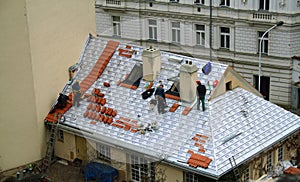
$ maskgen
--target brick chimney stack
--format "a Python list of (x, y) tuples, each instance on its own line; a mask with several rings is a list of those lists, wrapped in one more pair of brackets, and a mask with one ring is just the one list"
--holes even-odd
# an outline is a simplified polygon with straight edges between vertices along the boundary
[(160, 50), (158, 49), (152, 48), (150, 45), (150, 48), (145, 49), (142, 54), (143, 68), (143, 79), (150, 82), (155, 80), (160, 71), (161, 67), (161, 57)]
[(191, 63), (193, 62), (191, 61), (186, 61), (180, 68), (180, 98), (182, 101), (190, 103), (194, 101), (196, 96), (196, 82), (198, 75), (197, 76), (198, 69), (196, 65)]

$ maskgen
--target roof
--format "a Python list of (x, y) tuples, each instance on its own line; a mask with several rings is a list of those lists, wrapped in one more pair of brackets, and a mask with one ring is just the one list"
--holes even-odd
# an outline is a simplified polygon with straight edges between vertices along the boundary
[[(132, 150), (166, 162), (170, 164), (217, 179), (232, 169), (229, 160), (233, 155), (238, 166), (255, 155), (300, 129), (300, 118), (293, 114), (241, 88), (236, 88), (208, 101), (215, 87), (205, 84), (208, 89), (205, 100), (207, 109), (204, 113), (174, 99), (167, 99), (167, 104), (171, 111), (161, 114), (148, 109), (151, 98), (144, 100), (140, 94), (146, 90), (145, 85), (157, 85), (161, 79), (167, 91), (174, 82), (172, 78), (178, 77), (181, 59), (191, 61), (199, 68), (198, 79), (203, 83), (214, 82), (221, 79), (228, 66), (223, 64), (211, 63), (212, 69), (208, 75), (202, 73), (201, 69), (209, 61), (174, 54), (167, 52), (161, 51), (161, 71), (156, 80), (152, 83), (141, 80), (138, 86), (126, 83), (122, 85), (123, 81), (129, 78), (136, 64), (142, 64), (142, 54), (143, 48), (131, 45), (122, 44), (112, 41), (105, 41), (98, 38), (90, 37), (79, 62), (80, 67), (73, 80), (79, 80), (85, 96), (78, 107), (71, 106), (69, 110), (61, 112), (65, 118), (64, 124), (60, 125), (63, 129), (119, 147)], [(67, 84), (62, 92), (71, 97), (71, 84)], [(153, 126), (151, 131), (143, 131), (139, 124)], [(45, 120), (52, 122), (50, 113)]]

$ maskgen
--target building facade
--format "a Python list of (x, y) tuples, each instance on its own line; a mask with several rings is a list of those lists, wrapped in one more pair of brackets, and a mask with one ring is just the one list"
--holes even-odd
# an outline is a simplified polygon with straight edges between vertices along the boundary
[[(55, 150), (57, 156), (68, 161), (72, 161), (76, 158), (84, 161), (84, 163), (93, 161), (107, 164), (117, 169), (119, 173), (118, 181), (162, 181), (171, 182), (175, 181), (182, 182), (215, 181), (215, 180), (206, 177), (165, 163), (160, 161), (154, 160), (150, 157), (139, 153), (98, 141), (88, 139), (84, 136), (75, 135), (61, 130), (60, 135), (57, 140)], [(299, 156), (300, 153), (299, 148), (300, 134), (299, 132), (291, 136), (286, 140), (275, 144), (269, 149), (255, 156), (253, 159), (238, 167), (241, 181), (245, 182), (258, 179), (265, 174), (271, 174), (277, 165), (278, 167), (280, 161), (290, 161), (291, 157)], [(226, 181), (235, 180), (235, 177), (232, 171), (231, 172), (222, 177), (220, 180)]]
[[(212, 60), (225, 63), (231, 66), (237, 71), (249, 82), (258, 89), (259, 61), (259, 42), (262, 41), (261, 48), (261, 92), (267, 100), (285, 107), (290, 108), (293, 99), (297, 93), (292, 92), (292, 85), (299, 81), (299, 77), (292, 79), (293, 70), (297, 70), (298, 65), (292, 57), (300, 55), (300, 1), (292, 0), (240, 0), (236, 1), (230, 0), (212, 0)], [(101, 38), (114, 39), (125, 42), (130, 42), (147, 47), (151, 45), (159, 48), (163, 50), (179, 53), (195, 57), (210, 58), (209, 42), (210, 36), (210, 5), (208, 0), (146, 0), (142, 1), (134, 0), (98, 0), (96, 3), (96, 19), (97, 33)], [(280, 21), (284, 21), (283, 25), (272, 30), (263, 37), (264, 32)]]
[(68, 67), (76, 63), (89, 33), (95, 34), (96, 30), (95, 23), (94, 2), (90, 0), (88, 1), (49, 1), (41, 0), (37, 1), (15, 0), (2, 0), (0, 4), (0, 34), (1, 74), (0, 78), (1, 90), (0, 99), (2, 104), (0, 107), (0, 131), (1, 135), (0, 144), (0, 172), (21, 166), (41, 159), (45, 154), (45, 128), (43, 122), (45, 116), (48, 112), (53, 102), (58, 96), (57, 90), (61, 90), (68, 79)]

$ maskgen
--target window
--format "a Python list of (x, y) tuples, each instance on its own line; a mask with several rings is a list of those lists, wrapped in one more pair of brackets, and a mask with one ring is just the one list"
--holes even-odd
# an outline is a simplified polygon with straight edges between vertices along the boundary
[(277, 149), (278, 153), (278, 161), (283, 161), (283, 146), (281, 146)]
[(113, 21), (113, 35), (117, 36), (121, 36), (121, 32), (120, 21), (120, 16), (114, 16), (112, 17)]
[(178, 3), (180, 1), (178, 0), (170, 0), (170, 2)]
[(152, 40), (157, 40), (157, 21), (155, 20), (148, 20), (149, 26), (149, 39)]
[(197, 174), (189, 172), (185, 172), (185, 182), (196, 182), (200, 181), (200, 176)]
[(260, 41), (262, 41), (261, 49), (261, 53), (263, 53), (267, 54), (268, 52), (268, 33), (263, 37), (262, 37), (264, 33), (265, 32), (258, 32), (258, 53), (260, 50), (259, 51), (260, 47)]
[(226, 27), (221, 27), (220, 30), (221, 34), (220, 32), (221, 38), (221, 43), (220, 47), (223, 48), (229, 49), (230, 45), (230, 29)]
[(179, 43), (180, 43), (180, 22), (173, 22), (171, 23), (172, 29), (172, 42)]
[(243, 181), (246, 182), (248, 182), (250, 179), (250, 170), (249, 165), (244, 171), (243, 177)]
[(199, 45), (204, 46), (205, 44), (205, 26), (203, 25), (195, 25), (196, 29), (196, 44)]
[(259, 10), (269, 10), (269, 0), (259, 0)]
[(97, 144), (97, 158), (105, 161), (111, 161), (110, 151), (110, 147), (106, 145), (98, 143)]
[(64, 134), (63, 130), (58, 130), (58, 141), (64, 142)]
[(154, 163), (150, 163), (150, 161), (146, 159), (133, 154), (131, 154), (130, 157), (130, 161), (131, 171), (130, 169), (131, 175), (131, 180), (134, 182), (154, 182), (155, 180), (155, 167)]
[(220, 6), (230, 6), (230, 0), (221, 0)]
[(232, 90), (232, 81), (230, 81), (226, 83), (226, 91)]
[(206, 2), (203, 0), (195, 0), (194, 3), (195, 4), (204, 4)]
[(272, 152), (269, 152), (267, 155), (267, 172), (270, 172), (272, 170), (273, 164), (273, 157)]

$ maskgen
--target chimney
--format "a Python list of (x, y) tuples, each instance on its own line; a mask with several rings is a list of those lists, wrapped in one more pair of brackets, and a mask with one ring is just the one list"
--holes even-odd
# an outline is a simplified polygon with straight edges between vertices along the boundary
[(152, 48), (152, 46), (150, 46), (150, 48), (145, 49), (142, 54), (143, 68), (143, 79), (150, 82), (155, 80), (160, 71), (161, 68), (160, 51), (159, 49)]
[(197, 75), (198, 70), (197, 66), (194, 64), (192, 64), (192, 61), (186, 61), (180, 68), (180, 99), (183, 101), (190, 103), (194, 101), (196, 96), (196, 81), (198, 77), (198, 73)]

